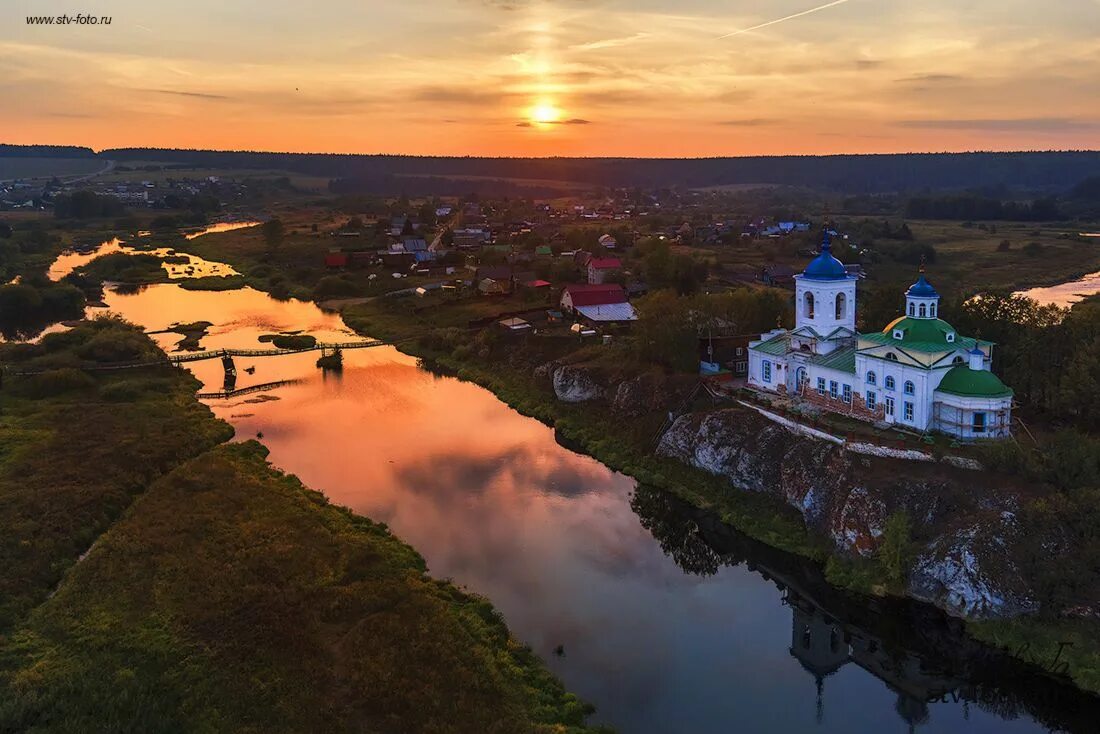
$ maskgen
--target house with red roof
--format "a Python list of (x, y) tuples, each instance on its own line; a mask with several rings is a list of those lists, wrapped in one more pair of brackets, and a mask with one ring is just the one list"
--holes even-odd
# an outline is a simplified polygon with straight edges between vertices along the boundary
[(638, 318), (632, 306), (627, 300), (625, 290), (618, 284), (566, 285), (560, 300), (560, 305), (563, 312), (578, 316), (590, 322), (618, 322), (633, 321)]
[(341, 252), (330, 252), (325, 255), (324, 263), (327, 268), (343, 268), (347, 267), (349, 260), (348, 254)]
[(588, 284), (602, 284), (606, 282), (610, 274), (620, 271), (622, 268), (622, 263), (620, 259), (616, 258), (591, 258), (587, 264)]

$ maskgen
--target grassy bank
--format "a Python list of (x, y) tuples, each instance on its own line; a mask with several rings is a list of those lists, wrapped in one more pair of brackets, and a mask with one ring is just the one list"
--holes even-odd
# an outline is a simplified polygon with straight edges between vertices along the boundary
[(529, 650), (516, 642), (490, 603), (427, 576), (423, 559), (379, 524), (327, 503), (324, 497), (270, 467), (259, 443), (224, 444), (232, 430), (193, 398), (196, 382), (183, 370), (87, 373), (70, 365), (155, 350), (148, 338), (118, 321), (97, 321), (45, 339), (41, 345), (6, 345), (0, 359), (23, 370), (48, 369), (38, 376), (6, 378), (0, 408), (0, 521), (5, 529), (0, 548), (0, 731), (294, 731), (583, 732), (590, 708), (566, 692)]

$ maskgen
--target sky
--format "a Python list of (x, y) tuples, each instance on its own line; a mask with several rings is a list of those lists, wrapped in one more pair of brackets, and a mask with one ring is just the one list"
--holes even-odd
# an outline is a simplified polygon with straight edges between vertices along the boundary
[[(0, 9), (0, 142), (86, 145), (97, 149), (140, 146), (291, 151), (446, 155), (659, 157), (931, 151), (1100, 148), (1100, 0), (647, 0), (591, 2), (568, 0), (454, 0), (269, 2), (265, 0), (2, 0)], [(110, 15), (110, 25), (30, 25), (26, 15)]]

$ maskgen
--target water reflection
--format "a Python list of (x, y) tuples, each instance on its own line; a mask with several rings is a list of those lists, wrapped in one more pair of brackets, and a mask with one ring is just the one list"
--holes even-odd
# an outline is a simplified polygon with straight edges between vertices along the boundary
[(88, 264), (97, 257), (123, 251), (124, 245), (123, 241), (116, 237), (91, 247), (86, 247), (67, 251), (58, 256), (51, 265), (47, 273), (50, 280), (57, 282), (78, 268)]
[(665, 550), (689, 573), (711, 576), (724, 566), (745, 564), (783, 593), (783, 603), (790, 608), (790, 654), (813, 679), (816, 717), (821, 723), (833, 698), (826, 695), (828, 680), (853, 665), (873, 675), (896, 695), (895, 710), (910, 731), (931, 722), (943, 704), (960, 705), (968, 723), (976, 719), (976, 709), (1006, 719), (1035, 718), (1053, 731), (1091, 731), (1100, 716), (1100, 699), (1082, 694), (1062, 681), (966, 637), (962, 623), (928, 607), (902, 601), (856, 598), (830, 587), (816, 565), (748, 538), (703, 512), (655, 489), (640, 486), (631, 504)]
[[(177, 253), (169, 248), (135, 248), (125, 243), (120, 238), (116, 237), (96, 245), (74, 248), (63, 253), (55, 259), (48, 271), (48, 277), (53, 281), (57, 281), (98, 257), (118, 252), (124, 252), (152, 254), (162, 257), (181, 255), (188, 259), (188, 263), (164, 263), (170, 278), (200, 277), (208, 275), (234, 275), (239, 274), (227, 264), (208, 262), (196, 256), (185, 253)], [(185, 239), (190, 240), (207, 234), (231, 231), (258, 225), (260, 222), (253, 220), (215, 223), (185, 235)], [(138, 232), (139, 237), (149, 236), (151, 232)]]
[(260, 224), (260, 221), (250, 220), (243, 221), (231, 221), (215, 223), (202, 228), (198, 231), (187, 233), (184, 237), (189, 240), (211, 233), (217, 233), (252, 227)]
[[(316, 353), (237, 360), (237, 388), (279, 380), (300, 380), (263, 394), (210, 402), (213, 412), (234, 424), (240, 439), (262, 434), (273, 462), (340, 503), (386, 523), (424, 555), (432, 572), (492, 598), (517, 636), (541, 654), (569, 688), (598, 706), (597, 719), (627, 732), (683, 732), (900, 731), (1033, 732), (1045, 730), (1028, 707), (996, 708), (953, 699), (929, 701), (940, 691), (962, 691), (971, 669), (951, 663), (959, 637), (898, 645), (893, 626), (924, 635), (922, 612), (879, 606), (869, 611), (822, 585), (818, 572), (745, 540), (707, 517), (557, 444), (552, 430), (511, 410), (479, 387), (422, 370), (414, 359), (387, 347), (346, 351), (342, 373), (324, 373), (316, 367)], [(218, 293), (185, 291), (173, 285), (156, 285), (133, 295), (107, 292), (108, 307), (153, 330), (184, 320), (213, 322), (203, 347), (254, 346), (261, 334), (302, 329), (323, 339), (348, 333), (339, 317), (298, 301), (277, 302), (251, 289)], [(217, 361), (188, 363), (208, 391), (220, 390), (224, 376)], [(178, 336), (157, 335), (169, 347)], [(948, 660), (942, 670), (927, 661)]]
[(1087, 297), (1100, 292), (1100, 272), (1089, 274), (1075, 280), (1053, 286), (1041, 287), (1018, 291), (1019, 294), (1038, 301), (1042, 305), (1050, 304), (1062, 307), (1067, 307), (1082, 300)]

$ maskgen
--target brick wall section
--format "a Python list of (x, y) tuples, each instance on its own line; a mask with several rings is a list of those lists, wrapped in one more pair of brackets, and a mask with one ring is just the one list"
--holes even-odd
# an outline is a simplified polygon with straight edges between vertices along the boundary
[(802, 400), (807, 403), (821, 408), (826, 411), (843, 415), (870, 422), (885, 420), (885, 404), (879, 401), (873, 411), (868, 409), (863, 395), (854, 391), (851, 405), (847, 403), (839, 396), (834, 399), (827, 393), (821, 396), (813, 386), (807, 386), (802, 396)]

